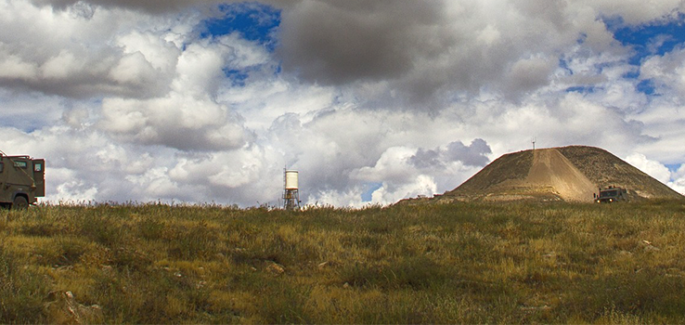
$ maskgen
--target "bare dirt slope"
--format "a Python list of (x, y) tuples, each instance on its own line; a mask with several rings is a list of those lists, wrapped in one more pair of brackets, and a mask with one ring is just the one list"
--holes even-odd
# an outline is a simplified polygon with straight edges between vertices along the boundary
[(575, 202), (593, 202), (593, 193), (598, 193), (598, 188), (613, 186), (626, 188), (631, 198), (662, 198), (685, 199), (685, 197), (608, 152), (598, 148), (579, 146), (570, 147), (530, 150), (503, 155), (457, 188), (444, 194), (440, 200), (513, 200), (528, 199), (548, 201), (553, 200), (561, 200)]
[(533, 163), (529, 171), (526, 181), (533, 187), (548, 187), (552, 188), (554, 193), (562, 199), (566, 201), (593, 202), (593, 195), (596, 191), (593, 183), (566, 158), (556, 149), (542, 149), (534, 151)]

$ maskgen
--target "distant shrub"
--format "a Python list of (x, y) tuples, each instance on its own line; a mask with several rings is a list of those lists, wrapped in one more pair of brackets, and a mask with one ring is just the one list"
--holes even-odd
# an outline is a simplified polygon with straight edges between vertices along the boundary
[(344, 267), (340, 272), (340, 281), (356, 287), (369, 288), (379, 288), (388, 290), (393, 289), (400, 289), (404, 288), (417, 289), (437, 288), (445, 284), (449, 278), (449, 272), (442, 266), (425, 257), (419, 256), (417, 257), (408, 257), (394, 262), (379, 264), (367, 264), (355, 263)]

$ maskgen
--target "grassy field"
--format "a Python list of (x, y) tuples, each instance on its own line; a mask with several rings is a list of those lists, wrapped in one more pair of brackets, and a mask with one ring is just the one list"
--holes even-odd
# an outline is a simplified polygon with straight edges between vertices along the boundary
[(321, 208), (292, 212), (262, 208), (241, 209), (212, 206), (198, 207), (155, 205), (40, 206), (24, 212), (0, 211), (0, 323), (75, 323), (55, 307), (54, 297), (69, 290), (80, 307), (97, 304), (101, 313), (95, 319), (81, 319), (77, 322), (134, 323), (576, 323), (623, 324), (652, 323), (685, 323), (685, 206), (681, 201), (618, 205), (513, 203), (501, 204), (460, 203), (439, 205), (375, 207), (358, 210)]

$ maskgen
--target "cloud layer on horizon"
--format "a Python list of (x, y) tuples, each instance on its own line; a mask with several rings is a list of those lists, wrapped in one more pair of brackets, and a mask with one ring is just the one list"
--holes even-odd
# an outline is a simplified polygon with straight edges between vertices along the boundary
[[(681, 20), (685, 14), (685, 1), (662, 1), (656, 4), (610, 0), (567, 3), (538, 0), (516, 1), (405, 1), (265, 1), (261, 3), (215, 3), (211, 1), (86, 1), (0, 0), (0, 149), (9, 154), (28, 154), (47, 159), (48, 200), (212, 202), (245, 206), (279, 203), (284, 167), (300, 170), (303, 203), (362, 206), (367, 196), (371, 203), (389, 204), (406, 197), (439, 193), (451, 190), (501, 154), (530, 148), (533, 138), (539, 148), (577, 144), (603, 147), (681, 192), (685, 192), (685, 128), (685, 112), (681, 109), (685, 96), (685, 47), (681, 44), (662, 54), (653, 49), (634, 63), (635, 48), (614, 38), (617, 27), (639, 29)], [(236, 21), (247, 16), (253, 25), (274, 26), (260, 39), (249, 36), (244, 25), (222, 34), (207, 29), (211, 20)], [(646, 47), (657, 49), (668, 35), (661, 35)]]

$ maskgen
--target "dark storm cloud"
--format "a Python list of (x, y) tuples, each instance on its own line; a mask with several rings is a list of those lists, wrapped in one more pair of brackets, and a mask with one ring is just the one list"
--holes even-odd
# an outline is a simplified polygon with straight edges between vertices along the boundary
[(435, 150), (426, 150), (422, 148), (419, 148), (416, 154), (409, 159), (414, 166), (418, 168), (433, 168), (444, 167), (444, 164), (441, 160), (440, 153), (439, 149)]
[(285, 13), (279, 53), (283, 56), (283, 64), (285, 68), (296, 73), (309, 80), (325, 84), (338, 84), (361, 80), (380, 80), (399, 77), (411, 70), (414, 64), (412, 49), (428, 46), (420, 30), (423, 27), (427, 28), (441, 19), (440, 10), (442, 1), (372, 1), (354, 0), (352, 1), (303, 1)]
[(486, 165), (490, 160), (486, 155), (492, 153), (491, 149), (485, 140), (479, 138), (472, 141), (468, 147), (460, 141), (453, 142), (448, 145), (446, 149), (438, 148), (434, 150), (428, 150), (421, 148), (417, 150), (416, 154), (409, 158), (409, 162), (416, 167), (421, 169), (432, 168), (442, 168), (448, 163), (456, 161), (460, 161), (465, 165), (478, 167)]
[(491, 149), (485, 140), (479, 138), (472, 141), (472, 142), (468, 147), (459, 141), (450, 143), (445, 154), (447, 158), (453, 161), (462, 161), (465, 165), (474, 166), (484, 166), (489, 162), (489, 158), (484, 155), (492, 153)]
[(426, 1), (357, 1), (301, 1), (283, 11), (280, 33), (280, 43), (276, 53), (281, 57), (284, 70), (312, 83), (337, 86), (352, 85), (359, 86), (367, 103), (375, 103), (387, 107), (427, 107), (443, 105), (457, 94), (477, 94), (484, 90), (497, 92), (506, 98), (517, 99), (523, 94), (548, 84), (559, 60), (554, 52), (576, 44), (577, 30), (563, 13), (566, 8), (564, 4), (535, 0), (495, 3), (486, 2)]
[[(105, 8), (120, 8), (138, 11), (150, 14), (159, 14), (172, 12), (181, 10), (188, 7), (199, 7), (205, 5), (247, 2), (240, 0), (29, 0), (35, 4), (42, 6), (49, 6), (58, 11), (76, 7), (80, 9), (86, 7), (97, 6)], [(292, 3), (298, 2), (300, 0), (268, 0), (259, 2), (267, 3), (279, 7), (287, 6)]]
[(80, 3), (88, 3), (108, 8), (117, 7), (144, 11), (151, 13), (159, 13), (173, 11), (194, 4), (199, 4), (211, 2), (216, 2), (209, 0), (195, 0), (191, 2), (186, 0), (103, 0), (93, 0), (89, 1), (73, 0), (33, 0), (34, 3), (38, 5), (47, 5), (57, 10), (63, 10)]
[(110, 95), (123, 96), (131, 98), (148, 98), (159, 94), (163, 94), (168, 87), (168, 81), (151, 73), (145, 76), (141, 76), (139, 80), (124, 82), (113, 80), (105, 73), (76, 75), (78, 72), (68, 80), (52, 80), (45, 78), (37, 78), (30, 80), (18, 77), (0, 77), (0, 87), (21, 92), (37, 91), (45, 94), (54, 95), (77, 99), (88, 98), (105, 94)]

